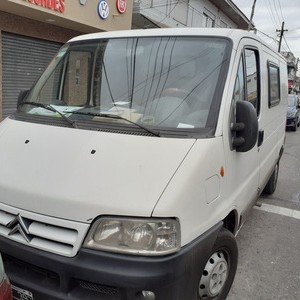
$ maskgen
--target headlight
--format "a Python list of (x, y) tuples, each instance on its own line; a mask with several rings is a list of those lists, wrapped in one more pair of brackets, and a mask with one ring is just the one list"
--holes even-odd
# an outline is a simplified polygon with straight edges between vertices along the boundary
[(99, 219), (93, 224), (84, 242), (84, 247), (107, 251), (143, 255), (164, 255), (178, 251), (180, 248), (180, 226), (178, 221), (173, 219), (145, 219), (123, 218), (110, 218), (106, 217)]

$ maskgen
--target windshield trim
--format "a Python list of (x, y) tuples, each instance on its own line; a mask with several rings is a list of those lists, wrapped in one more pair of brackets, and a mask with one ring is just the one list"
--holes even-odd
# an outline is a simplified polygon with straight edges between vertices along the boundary
[(53, 105), (49, 104), (44, 104), (40, 102), (34, 102), (24, 101), (19, 104), (21, 106), (26, 105), (38, 107), (43, 108), (43, 109), (51, 111), (59, 115), (64, 120), (73, 127), (77, 129), (76, 122), (70, 119), (63, 113), (56, 109)]
[[(143, 136), (158, 137), (144, 130), (129, 123), (128, 124), (120, 123), (111, 123), (104, 121), (98, 121), (92, 120), (92, 117), (87, 119), (76, 119), (76, 123), (77, 129), (104, 132)], [(214, 137), (212, 128), (191, 129), (177, 128), (174, 130), (162, 128), (152, 128), (159, 133), (159, 137), (166, 138), (191, 138), (195, 139), (210, 138)], [(29, 123), (46, 125), (60, 127), (71, 127), (61, 118), (54, 118), (49, 116), (43, 115), (29, 115), (26, 113), (17, 111), (15, 114), (8, 116), (12, 119)]]

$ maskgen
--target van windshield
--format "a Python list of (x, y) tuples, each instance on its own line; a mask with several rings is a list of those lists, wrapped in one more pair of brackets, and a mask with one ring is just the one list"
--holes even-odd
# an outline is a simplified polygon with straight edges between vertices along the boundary
[[(230, 43), (226, 39), (214, 37), (135, 37), (94, 40), (88, 40), (67, 44), (62, 48), (26, 98), (26, 102), (43, 103), (37, 106), (27, 104), (19, 106), (19, 111), (31, 115), (60, 117), (61, 113), (80, 125), (82, 121), (95, 123), (100, 128), (112, 124), (130, 130), (133, 122), (157, 132), (196, 132), (200, 130), (210, 131), (216, 124), (218, 109), (227, 70)], [(112, 114), (122, 118), (109, 118)], [(55, 109), (45, 109), (45, 105)], [(54, 110), (61, 112), (59, 116)]]

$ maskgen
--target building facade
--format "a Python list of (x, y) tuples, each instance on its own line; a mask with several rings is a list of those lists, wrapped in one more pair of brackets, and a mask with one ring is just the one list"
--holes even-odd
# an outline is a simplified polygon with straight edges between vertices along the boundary
[(300, 90), (299, 82), (299, 78), (297, 77), (298, 65), (298, 58), (296, 58), (292, 52), (281, 52), (281, 53), (285, 58), (287, 62), (288, 76), (288, 85), (289, 93), (297, 92), (297, 94)]
[(15, 111), (18, 95), (21, 90), (29, 89), (39, 76), (63, 43), (75, 36), (80, 34), (101, 31), (106, 31), (126, 29), (131, 29), (132, 13), (132, 1), (126, 0), (8, 0), (0, 0), (0, 120)]
[(247, 29), (249, 22), (247, 18), (231, 0), (134, 0), (132, 28), (174, 27), (207, 27), (230, 28), (234, 28)]

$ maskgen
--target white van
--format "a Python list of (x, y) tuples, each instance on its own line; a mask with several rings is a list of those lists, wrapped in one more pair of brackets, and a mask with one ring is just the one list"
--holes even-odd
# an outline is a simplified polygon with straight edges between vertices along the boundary
[(17, 299), (88, 299), (137, 299), (176, 300), (225, 299), (234, 280), (238, 255), (235, 237), (252, 207), (263, 191), (270, 194), (275, 190), (285, 134), (287, 95), (287, 68), (285, 60), (253, 34), (241, 30), (188, 28), (126, 31), (92, 34), (74, 38), (63, 47), (31, 90), (20, 94), (17, 112), (0, 123), (0, 250)]

